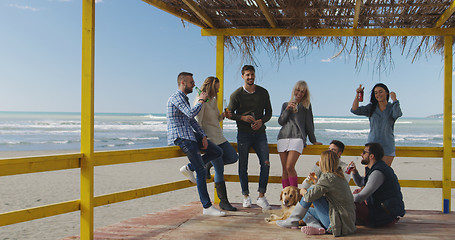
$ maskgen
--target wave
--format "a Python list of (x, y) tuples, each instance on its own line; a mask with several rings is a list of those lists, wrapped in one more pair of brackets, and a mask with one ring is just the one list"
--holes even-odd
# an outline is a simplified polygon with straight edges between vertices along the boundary
[(323, 129), (323, 131), (337, 133), (349, 133), (360, 134), (369, 133), (369, 129), (352, 130), (342, 129)]
[(149, 114), (150, 115), (146, 115), (143, 117), (148, 118), (152, 120), (161, 120), (165, 121), (167, 120), (166, 116), (160, 116)]
[(366, 118), (315, 118), (314, 121), (314, 123), (320, 123), (318, 124), (329, 123), (333, 123), (350, 124), (368, 124), (369, 122), (370, 121)]

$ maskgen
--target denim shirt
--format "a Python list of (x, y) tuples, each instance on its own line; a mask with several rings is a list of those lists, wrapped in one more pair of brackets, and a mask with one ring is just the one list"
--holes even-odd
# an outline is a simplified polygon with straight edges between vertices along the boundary
[[(369, 117), (370, 127), (370, 132), (368, 138), (368, 142), (373, 142), (380, 143), (384, 150), (385, 156), (395, 156), (395, 150), (394, 127), (395, 121), (402, 116), (402, 113), (399, 102), (398, 100), (392, 103), (387, 103), (385, 110), (381, 111), (378, 106), (374, 110), (373, 114)], [(351, 112), (357, 115), (369, 116), (372, 109), (372, 105), (371, 103), (367, 105), (359, 107), (356, 111), (351, 109)]]

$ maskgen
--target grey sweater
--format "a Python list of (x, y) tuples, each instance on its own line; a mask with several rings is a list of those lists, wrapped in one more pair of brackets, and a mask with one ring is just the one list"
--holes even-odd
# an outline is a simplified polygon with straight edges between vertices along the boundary
[(306, 137), (308, 136), (310, 142), (312, 143), (316, 142), (316, 138), (314, 134), (314, 126), (312, 109), (311, 104), (308, 109), (304, 108), (300, 103), (298, 106), (298, 112), (295, 113), (292, 109), (285, 110), (289, 102), (285, 102), (282, 106), (280, 117), (278, 118), (278, 122), (282, 127), (279, 132), (278, 139), (293, 138), (301, 138), (304, 142), (306, 147)]

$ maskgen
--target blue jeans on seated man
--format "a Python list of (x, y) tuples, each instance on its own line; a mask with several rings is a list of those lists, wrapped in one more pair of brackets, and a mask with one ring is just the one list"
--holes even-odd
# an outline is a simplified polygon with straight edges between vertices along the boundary
[(269, 151), (267, 137), (265, 133), (252, 133), (242, 132), (238, 131), (237, 137), (239, 158), (238, 172), (241, 185), (242, 193), (244, 195), (249, 195), (248, 176), (248, 161), (249, 151), (251, 147), (254, 149), (258, 157), (260, 165), (260, 171), (258, 192), (265, 193), (267, 188), (269, 173), (270, 169), (269, 156)]
[[(216, 182), (220, 182), (224, 181), (224, 165), (227, 165), (232, 164), (237, 162), (239, 158), (237, 153), (230, 143), (227, 141), (218, 145), (222, 150), (223, 151), (222, 160), (222, 165), (219, 164), (218, 161), (213, 161), (212, 159), (212, 164), (215, 170), (215, 174), (214, 181)], [(202, 157), (205, 158), (205, 155)]]
[[(308, 210), (303, 219), (305, 223), (310, 222), (309, 218), (313, 217), (315, 219), (326, 229), (330, 226), (329, 209), (329, 205), (326, 198), (322, 197), (312, 202), (306, 202), (303, 197), (300, 202), (300, 203), (303, 207), (308, 209)], [(310, 208), (310, 207), (313, 202), (314, 208)]]
[(187, 156), (190, 162), (188, 166), (192, 171), (196, 171), (197, 188), (198, 190), (200, 200), (204, 208), (209, 208), (212, 204), (207, 190), (206, 177), (206, 173), (205, 164), (211, 160), (214, 166), (217, 165), (223, 165), (221, 157), (223, 153), (221, 148), (209, 141), (208, 142), (208, 147), (204, 150), (207, 157), (204, 158), (201, 156), (200, 149), (202, 146), (202, 138), (199, 134), (195, 134), (198, 141), (199, 142), (195, 142), (190, 140), (178, 138), (174, 141), (175, 145), (179, 146), (181, 149)]

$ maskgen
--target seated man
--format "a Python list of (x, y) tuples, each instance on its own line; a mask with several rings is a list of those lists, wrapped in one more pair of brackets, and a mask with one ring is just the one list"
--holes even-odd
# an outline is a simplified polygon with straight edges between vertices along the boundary
[(353, 177), (357, 186), (364, 187), (361, 191), (354, 194), (354, 201), (356, 205), (356, 222), (360, 225), (367, 225), (373, 227), (380, 227), (396, 223), (399, 219), (405, 215), (405, 211), (403, 199), (398, 179), (392, 168), (385, 163), (382, 159), (384, 155), (384, 151), (381, 145), (377, 143), (367, 143), (362, 154), (362, 159), (361, 164), (366, 165), (365, 172), (365, 177), (361, 177), (354, 166)]
[[(345, 162), (341, 161), (341, 156), (344, 150), (345, 146), (341, 141), (336, 140), (332, 140), (329, 145), (329, 150), (335, 152), (340, 160), (338, 165), (342, 168), (346, 181), (349, 182), (350, 178), (350, 174), (345, 173), (348, 166)], [(319, 179), (321, 175), (321, 170), (319, 166), (319, 161), (317, 161), (314, 166), (310, 173), (310, 175), (303, 181), (302, 186), (301, 188), (306, 189), (308, 189), (311, 185), (311, 183), (317, 182), (317, 179)], [(316, 178), (313, 182), (314, 175)]]

